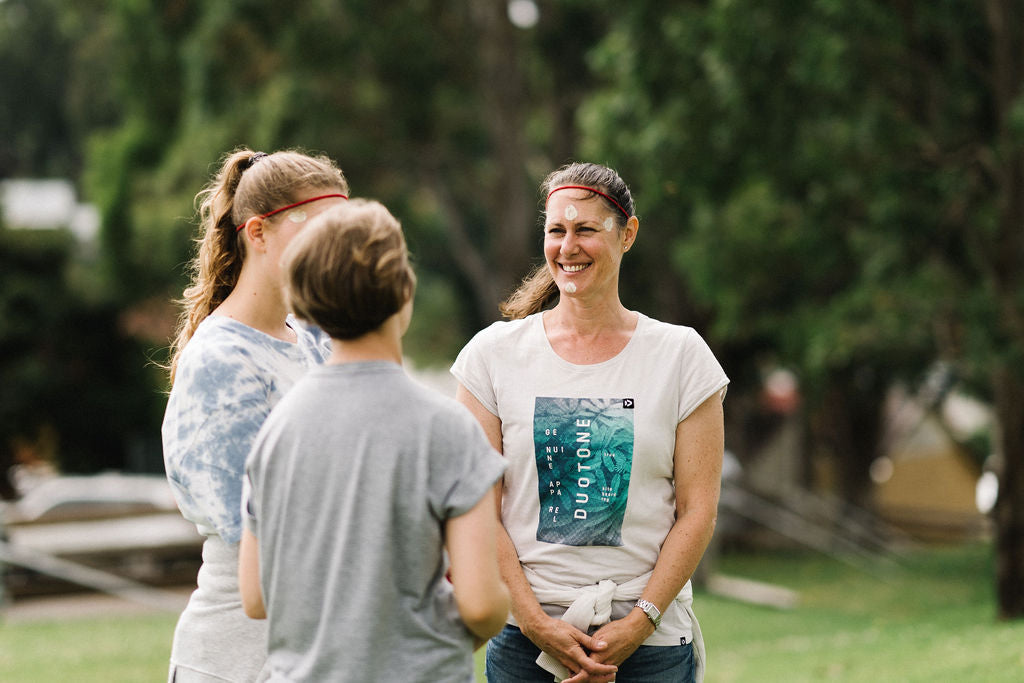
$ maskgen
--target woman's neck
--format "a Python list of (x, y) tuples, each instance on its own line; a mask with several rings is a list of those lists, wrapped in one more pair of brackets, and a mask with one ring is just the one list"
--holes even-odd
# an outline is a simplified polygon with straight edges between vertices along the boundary
[(544, 314), (543, 321), (545, 334), (554, 352), (568, 362), (580, 365), (595, 364), (609, 360), (619, 354), (629, 342), (639, 320), (639, 316), (625, 308), (616, 297), (615, 302), (600, 306), (587, 306), (580, 302), (563, 300), (553, 309)]
[(296, 335), (286, 323), (287, 311), (280, 287), (248, 276), (244, 270), (235, 287), (225, 300), (214, 310), (212, 314), (228, 317), (278, 339), (290, 342), (296, 342)]
[(625, 308), (617, 297), (595, 304), (569, 298), (563, 296), (555, 307), (544, 316), (545, 326), (549, 333), (554, 330), (587, 336), (633, 330), (636, 323), (636, 314)]

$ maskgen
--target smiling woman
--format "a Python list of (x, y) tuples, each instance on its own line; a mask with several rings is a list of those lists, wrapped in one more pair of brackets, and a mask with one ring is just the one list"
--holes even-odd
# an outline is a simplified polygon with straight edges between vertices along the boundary
[(508, 460), (502, 491), (499, 545), (503, 577), (511, 591), (513, 620), (487, 647), (487, 677), (491, 683), (558, 680), (627, 683), (641, 680), (700, 681), (705, 657), (688, 581), (711, 536), (716, 512), (724, 446), (722, 400), (729, 380), (703, 340), (692, 328), (662, 323), (625, 308), (618, 297), (621, 261), (640, 233), (629, 188), (612, 169), (594, 164), (570, 164), (545, 179), (544, 262), (501, 309), (512, 321), (497, 323), (475, 335), (452, 366), (458, 397), (478, 419), (494, 445)]
[(618, 291), (618, 278), (622, 257), (636, 238), (639, 225), (637, 217), (625, 216), (625, 223), (617, 226), (613, 217), (608, 215), (604, 195), (588, 188), (572, 187), (557, 187), (549, 195), (546, 214), (544, 249), (547, 266), (557, 287), (572, 300), (588, 301), (607, 297), (608, 291)]
[[(545, 256), (548, 256), (547, 236), (557, 237), (566, 232), (565, 222), (579, 222), (580, 201), (593, 199), (592, 210), (603, 215), (599, 222), (589, 224), (591, 228), (599, 227), (610, 233), (617, 227), (622, 238), (622, 251), (628, 251), (639, 228), (639, 221), (635, 216), (632, 196), (627, 185), (612, 169), (595, 164), (574, 163), (566, 166), (550, 174), (541, 185), (541, 191), (547, 201), (545, 213)], [(549, 259), (527, 277), (521, 286), (499, 308), (506, 317), (517, 319), (539, 312), (556, 301), (561, 293), (574, 294), (578, 286), (569, 279), (560, 287), (555, 280), (556, 271)], [(627, 239), (620, 233), (630, 225), (632, 218), (631, 234)], [(563, 201), (558, 195), (564, 192), (571, 192), (571, 200)], [(597, 209), (604, 203), (604, 211)]]

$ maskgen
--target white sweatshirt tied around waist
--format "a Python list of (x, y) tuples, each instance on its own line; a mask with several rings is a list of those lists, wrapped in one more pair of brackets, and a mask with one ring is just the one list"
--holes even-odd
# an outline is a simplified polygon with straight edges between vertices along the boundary
[[(561, 619), (585, 633), (592, 627), (604, 625), (611, 620), (612, 603), (619, 601), (634, 601), (639, 599), (651, 576), (649, 572), (621, 584), (608, 580), (603, 580), (596, 584), (576, 588), (559, 586), (547, 581), (525, 566), (524, 572), (539, 603), (568, 607)], [(702, 683), (706, 656), (704, 644), (697, 619), (692, 609), (692, 584), (688, 581), (675, 599), (691, 621), (693, 651), (696, 659), (695, 682)], [(537, 664), (554, 675), (554, 680), (559, 682), (573, 674), (562, 663), (545, 651), (537, 658)], [(656, 630), (644, 645), (677, 645), (678, 641), (663, 639)]]

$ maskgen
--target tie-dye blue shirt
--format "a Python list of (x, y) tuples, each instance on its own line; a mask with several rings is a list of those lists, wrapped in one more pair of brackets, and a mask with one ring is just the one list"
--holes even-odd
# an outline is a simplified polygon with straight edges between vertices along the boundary
[(293, 344), (273, 337), (227, 317), (210, 315), (200, 325), (181, 353), (162, 428), (165, 469), (180, 510), (205, 536), (217, 535), (230, 544), (240, 542), (242, 528), (240, 506), (245, 461), (258, 431), (273, 407), (310, 366), (324, 362), (330, 351), (329, 338), (316, 328), (308, 329), (292, 317), (288, 320), (299, 340)]

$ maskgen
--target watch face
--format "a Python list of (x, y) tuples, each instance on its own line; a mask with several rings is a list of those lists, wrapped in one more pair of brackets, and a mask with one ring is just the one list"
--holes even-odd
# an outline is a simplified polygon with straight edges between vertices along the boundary
[(654, 604), (644, 599), (637, 600), (636, 606), (642, 609), (648, 618), (656, 628), (659, 626), (661, 618), (660, 612)]

